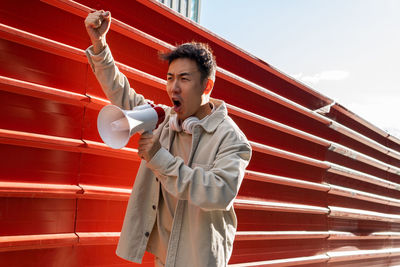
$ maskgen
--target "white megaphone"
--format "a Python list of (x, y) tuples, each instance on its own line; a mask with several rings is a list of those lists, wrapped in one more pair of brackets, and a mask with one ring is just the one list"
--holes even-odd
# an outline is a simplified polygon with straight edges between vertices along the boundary
[(124, 110), (114, 105), (105, 106), (99, 113), (97, 120), (97, 125), (100, 136), (106, 145), (110, 146), (111, 148), (118, 149), (123, 148), (128, 142), (131, 136), (137, 132), (142, 133), (147, 131), (151, 131), (157, 128), (160, 123), (165, 119), (165, 112), (163, 108), (149, 104), (145, 104), (134, 108), (133, 110)]

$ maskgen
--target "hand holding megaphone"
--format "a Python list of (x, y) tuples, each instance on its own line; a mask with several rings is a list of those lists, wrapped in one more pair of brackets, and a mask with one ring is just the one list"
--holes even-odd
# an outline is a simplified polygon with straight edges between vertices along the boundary
[(99, 113), (97, 121), (97, 125), (100, 136), (106, 145), (110, 146), (111, 148), (118, 149), (123, 148), (128, 142), (131, 136), (138, 132), (141, 133), (151, 131), (157, 128), (160, 123), (165, 119), (165, 112), (163, 108), (149, 104), (145, 104), (134, 108), (133, 110), (124, 110), (114, 105), (105, 106)]

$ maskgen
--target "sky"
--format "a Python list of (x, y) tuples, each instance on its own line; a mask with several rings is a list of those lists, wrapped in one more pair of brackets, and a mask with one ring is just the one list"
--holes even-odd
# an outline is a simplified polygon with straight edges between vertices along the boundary
[(200, 25), (264, 61), (286, 74), (328, 97), (375, 125), (400, 138), (400, 0), (205, 0), (201, 1)]

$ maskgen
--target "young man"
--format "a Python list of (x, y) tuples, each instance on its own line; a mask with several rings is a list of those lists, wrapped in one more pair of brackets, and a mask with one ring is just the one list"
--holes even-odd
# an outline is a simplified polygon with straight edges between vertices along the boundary
[[(167, 74), (167, 91), (173, 107), (165, 107), (166, 119), (152, 134), (143, 134), (139, 141), (138, 154), (143, 159), (139, 168), (127, 209), (116, 254), (127, 260), (140, 263), (146, 250), (155, 255), (156, 266), (205, 266), (226, 266), (231, 255), (237, 223), (233, 205), (251, 155), (251, 148), (245, 136), (227, 114), (225, 102), (209, 98), (214, 83), (216, 67), (214, 57), (207, 45), (196, 43), (187, 43), (162, 56), (170, 63)], [(131, 88), (126, 77), (117, 68), (105, 40), (111, 21), (110, 12), (97, 11), (88, 15), (85, 21), (86, 28), (93, 45), (87, 49), (88, 60), (106, 95), (114, 105), (127, 109), (147, 103), (146, 99)]]

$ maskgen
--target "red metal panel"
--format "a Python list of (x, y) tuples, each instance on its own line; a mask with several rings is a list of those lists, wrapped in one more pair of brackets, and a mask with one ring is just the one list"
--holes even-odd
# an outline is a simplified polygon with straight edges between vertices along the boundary
[(25, 235), (42, 234), (67, 233), (74, 233), (76, 199), (51, 199), (29, 198), (0, 198), (1, 204), (1, 211), (2, 219), (0, 222), (1, 236)]
[[(326, 113), (318, 109), (329, 104), (332, 100), (291, 79), (260, 60), (153, 1), (101, 1), (83, 0), (79, 3), (69, 0), (17, 1), (2, 2), (0, 12), (0, 170), (0, 262), (6, 266), (134, 266), (114, 255), (127, 202), (139, 162), (136, 152), (138, 136), (134, 136), (126, 148), (117, 151), (107, 147), (101, 142), (96, 129), (97, 112), (108, 103), (88, 65), (83, 50), (90, 44), (82, 20), (92, 8), (112, 10), (113, 22), (107, 39), (119, 67), (136, 90), (159, 103), (170, 104), (165, 89), (166, 63), (158, 60), (157, 51), (170, 49), (172, 44), (195, 40), (208, 42), (216, 53), (219, 67), (213, 97), (226, 100), (231, 116), (249, 137), (254, 153), (235, 205), (239, 223), (231, 266), (388, 266), (398, 264), (400, 255), (400, 182), (400, 141), (336, 104)], [(143, 266), (153, 266), (153, 257), (146, 253)]]

